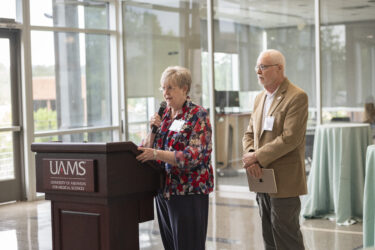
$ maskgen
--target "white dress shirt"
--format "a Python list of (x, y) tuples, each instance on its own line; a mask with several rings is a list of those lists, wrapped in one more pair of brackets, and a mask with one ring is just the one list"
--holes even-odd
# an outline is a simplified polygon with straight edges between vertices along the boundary
[(266, 92), (266, 97), (263, 110), (262, 123), (262, 129), (263, 131), (265, 119), (268, 113), (275, 96), (278, 89), (278, 88), (272, 93)]

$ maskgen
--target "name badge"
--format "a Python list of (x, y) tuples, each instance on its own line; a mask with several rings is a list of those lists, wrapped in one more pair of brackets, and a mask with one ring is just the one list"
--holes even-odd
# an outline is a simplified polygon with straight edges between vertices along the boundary
[(268, 131), (272, 131), (274, 122), (274, 117), (272, 116), (267, 116), (265, 119), (264, 126), (263, 130)]
[(185, 123), (185, 121), (183, 120), (174, 120), (172, 124), (169, 129), (170, 130), (175, 132), (179, 132)]

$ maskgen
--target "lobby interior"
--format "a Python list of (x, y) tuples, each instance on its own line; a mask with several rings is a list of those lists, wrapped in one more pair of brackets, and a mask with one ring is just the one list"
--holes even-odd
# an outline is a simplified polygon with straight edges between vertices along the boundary
[[(318, 136), (320, 129), (344, 123), (350, 126), (368, 124), (371, 141), (364, 143), (360, 153), (363, 175), (356, 186), (360, 186), (358, 198), (362, 202), (364, 191), (366, 146), (375, 143), (375, 0), (274, 0), (270, 1), (228, 0), (9, 0), (0, 2), (0, 250), (52, 250), (51, 202), (36, 188), (37, 170), (39, 166), (35, 163), (35, 153), (31, 151), (32, 143), (56, 142), (61, 143), (97, 143), (130, 141), (138, 145), (149, 131), (150, 118), (158, 109), (163, 97), (159, 90), (161, 73), (169, 65), (180, 65), (191, 69), (193, 80), (190, 95), (191, 99), (208, 110), (214, 130), (212, 164), (215, 170), (215, 190), (210, 196), (209, 222), (206, 249), (263, 249), (260, 219), (254, 193), (249, 191), (246, 174), (242, 166), (242, 138), (250, 118), (255, 98), (261, 91), (254, 68), (258, 54), (265, 49), (272, 48), (280, 50), (286, 56), (286, 75), (291, 82), (305, 90), (309, 98), (309, 110), (305, 159), (307, 179), (315, 180), (313, 168), (321, 167), (323, 144)], [(337, 223), (332, 209), (324, 218), (309, 219), (301, 213), (301, 225), (306, 249), (362, 249), (364, 245), (364, 228), (360, 212), (343, 223)], [(163, 249), (156, 219), (139, 224), (139, 243), (141, 249)], [(309, 194), (328, 198), (333, 186), (315, 194), (316, 184), (310, 183)], [(301, 196), (302, 206), (306, 206), (308, 197)], [(347, 197), (353, 203), (358, 200)], [(343, 144), (353, 144), (350, 140)]]
[[(207, 250), (223, 249), (244, 250), (264, 250), (262, 239), (261, 227), (258, 209), (253, 195), (245, 192), (241, 193), (236, 192), (216, 191), (210, 195), (209, 221), (206, 245)], [(51, 205), (49, 201), (42, 201), (20, 202), (0, 206), (0, 236), (1, 248), (5, 250), (52, 250)], [(306, 249), (315, 250), (331, 249), (350, 250), (362, 249), (363, 243), (362, 222), (347, 226), (339, 226), (333, 221), (325, 219), (317, 219), (307, 220), (301, 219), (301, 230), (303, 234)], [(155, 211), (155, 219), (150, 221), (139, 224), (139, 243), (140, 249), (157, 250), (163, 249)]]

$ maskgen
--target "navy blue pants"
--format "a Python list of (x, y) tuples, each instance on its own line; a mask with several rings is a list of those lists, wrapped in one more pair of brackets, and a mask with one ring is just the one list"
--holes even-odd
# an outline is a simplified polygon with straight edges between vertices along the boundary
[(205, 244), (207, 231), (209, 198), (207, 194), (184, 195), (172, 195), (169, 201), (165, 199), (161, 193), (156, 196), (156, 206), (160, 232), (163, 244), (166, 250), (205, 250)]

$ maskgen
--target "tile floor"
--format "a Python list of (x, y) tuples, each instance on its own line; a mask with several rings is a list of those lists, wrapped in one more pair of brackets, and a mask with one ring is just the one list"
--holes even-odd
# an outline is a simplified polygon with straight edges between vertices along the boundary
[[(254, 250), (263, 249), (260, 221), (258, 214), (258, 209), (254, 200), (254, 196), (249, 193), (234, 193), (218, 191), (210, 195), (210, 213), (206, 247), (207, 250), (216, 249), (224, 250), (225, 249)], [(44, 201), (26, 202), (19, 202), (0, 205), (0, 250), (52, 250), (50, 201)], [(346, 250), (361, 249), (362, 245), (362, 223), (349, 226), (337, 226), (333, 221), (315, 219), (313, 220), (301, 220), (301, 226), (304, 237), (306, 249), (317, 250)], [(146, 249), (150, 250), (163, 249), (160, 237), (157, 220), (141, 223), (139, 229), (140, 234), (139, 239), (141, 249)]]

